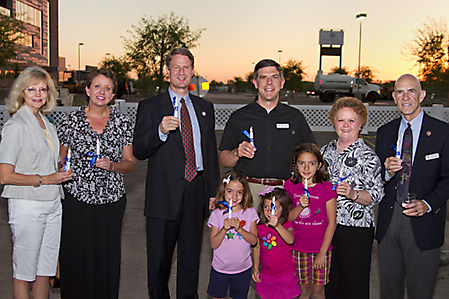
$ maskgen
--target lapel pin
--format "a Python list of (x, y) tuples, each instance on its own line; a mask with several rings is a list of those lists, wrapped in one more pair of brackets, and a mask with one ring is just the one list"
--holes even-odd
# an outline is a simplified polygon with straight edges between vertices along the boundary
[(202, 116), (206, 116), (206, 112), (204, 111), (202, 111)]
[(432, 132), (431, 134), (431, 131), (427, 131), (426, 134), (427, 136), (431, 136)]

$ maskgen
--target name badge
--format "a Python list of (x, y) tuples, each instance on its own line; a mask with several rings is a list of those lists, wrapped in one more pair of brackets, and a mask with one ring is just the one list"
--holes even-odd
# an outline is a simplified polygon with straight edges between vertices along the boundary
[(276, 126), (277, 129), (289, 129), (289, 123), (277, 123)]
[(425, 160), (427, 161), (439, 158), (439, 153), (433, 153), (435, 154), (430, 154), (425, 156)]

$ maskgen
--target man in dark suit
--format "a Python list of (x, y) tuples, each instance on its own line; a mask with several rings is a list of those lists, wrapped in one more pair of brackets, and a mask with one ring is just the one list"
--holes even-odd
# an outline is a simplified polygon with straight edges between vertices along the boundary
[(219, 172), (215, 131), (214, 109), (211, 103), (193, 95), (189, 95), (188, 88), (194, 72), (194, 57), (187, 48), (175, 48), (166, 57), (166, 70), (170, 80), (170, 87), (166, 92), (140, 102), (138, 108), (133, 146), (135, 157), (141, 160), (148, 159), (148, 165), (146, 183), (145, 206), (147, 243), (148, 285), (150, 298), (170, 298), (168, 287), (171, 265), (175, 244), (178, 244), (177, 277), (177, 298), (198, 298), (197, 290), (200, 253), (204, 221), (207, 211), (208, 199), (214, 197), (219, 177)]
[[(402, 115), (399, 119), (394, 120), (377, 129), (376, 152), (384, 163), (382, 172), (385, 180), (385, 196), (379, 206), (376, 238), (379, 243), (380, 275), (380, 298), (404, 298), (405, 279), (407, 283), (408, 298), (432, 298), (440, 257), (440, 248), (443, 244), (446, 215), (446, 202), (449, 197), (449, 125), (429, 116), (422, 110), (420, 105), (426, 94), (416, 76), (405, 74), (396, 81), (393, 97)], [(417, 199), (403, 207), (397, 198), (406, 197), (408, 192)]]

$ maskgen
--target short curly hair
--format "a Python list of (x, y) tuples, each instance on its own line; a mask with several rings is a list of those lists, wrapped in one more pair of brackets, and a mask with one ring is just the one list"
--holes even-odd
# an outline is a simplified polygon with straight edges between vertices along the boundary
[(329, 113), (329, 119), (333, 126), (335, 127), (335, 121), (336, 115), (339, 109), (344, 108), (350, 108), (360, 117), (361, 123), (361, 130), (366, 125), (368, 114), (366, 107), (363, 102), (356, 98), (352, 97), (344, 97), (339, 99), (333, 104), (333, 105)]

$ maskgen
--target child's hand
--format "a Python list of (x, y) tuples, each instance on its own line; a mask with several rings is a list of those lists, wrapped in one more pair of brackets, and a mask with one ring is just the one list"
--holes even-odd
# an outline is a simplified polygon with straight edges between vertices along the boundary
[(255, 282), (259, 282), (261, 281), (259, 277), (259, 270), (254, 268), (253, 269), (252, 274), (252, 278)]
[(215, 205), (215, 197), (211, 197), (209, 200), (209, 208), (210, 210), (214, 210), (216, 208)]
[(231, 219), (231, 227), (233, 227), (236, 231), (240, 229), (240, 222), (239, 218), (235, 217)]
[(279, 222), (278, 216), (277, 218), (275, 215), (270, 215), (269, 218), (268, 225), (270, 225), (274, 228), (276, 228)]
[(226, 218), (223, 223), (223, 226), (226, 231), (228, 231), (232, 226), (231, 220), (233, 219)]
[(305, 208), (309, 206), (309, 199), (307, 195), (305, 194), (303, 194), (300, 198), (300, 203), (303, 208)]
[(315, 269), (319, 270), (324, 269), (325, 257), (325, 252), (324, 254), (320, 252), (317, 256), (314, 263), (314, 269)]

